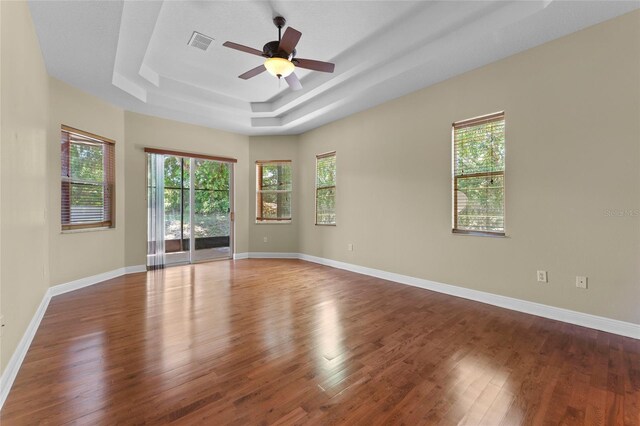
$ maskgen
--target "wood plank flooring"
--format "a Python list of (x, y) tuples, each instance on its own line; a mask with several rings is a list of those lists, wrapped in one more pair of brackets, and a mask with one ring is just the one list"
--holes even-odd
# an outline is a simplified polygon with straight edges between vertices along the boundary
[(237, 424), (376, 424), (569, 425), (640, 424), (640, 341), (634, 340), (302, 261), (265, 259), (216, 262), (129, 275), (53, 298), (0, 415), (1, 426), (29, 424)]

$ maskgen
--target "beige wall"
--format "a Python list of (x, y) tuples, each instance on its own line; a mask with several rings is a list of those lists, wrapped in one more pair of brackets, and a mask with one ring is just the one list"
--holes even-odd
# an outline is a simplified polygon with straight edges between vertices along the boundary
[[(634, 12), (487, 66), (304, 134), (300, 149), (300, 250), (304, 253), (626, 321), (640, 324), (640, 216), (640, 82), (640, 12)], [(506, 115), (506, 208), (507, 238), (490, 238), (451, 234), (451, 122), (503, 110)], [(313, 223), (314, 154), (336, 149), (337, 153), (337, 227), (315, 227)], [(575, 275), (589, 276), (589, 290), (575, 288)], [(537, 269), (549, 270), (549, 284), (536, 283)], [(606, 216), (611, 209), (630, 210), (633, 214), (621, 217)], [(347, 243), (354, 243), (354, 252), (347, 252)]]
[(48, 287), (48, 225), (46, 219), (47, 198), (46, 192), (48, 188), (46, 170), (48, 112), (48, 78), (37, 39), (26, 2), (0, 2), (1, 28), (0, 60), (1, 64), (0, 169), (0, 190), (2, 203), (0, 210), (0, 260), (0, 313), (4, 315), (5, 325), (2, 331), (0, 354), (0, 371), (3, 371), (34, 314)]
[[(125, 203), (125, 190), (124, 157), (126, 144), (124, 130), (124, 111), (95, 97), (85, 93), (56, 79), (50, 78), (50, 112), (48, 146), (48, 168), (49, 220), (49, 234), (50, 282), (52, 286), (124, 267)], [(60, 200), (61, 195), (60, 174), (61, 167), (60, 142), (60, 129), (62, 124), (115, 140), (116, 164), (116, 205), (115, 228), (104, 230), (61, 231)]]
[(248, 247), (248, 212), (249, 206), (248, 185), (248, 175), (249, 141), (247, 136), (233, 134), (219, 130), (196, 126), (134, 113), (125, 112), (125, 129), (127, 140), (125, 158), (126, 200), (126, 210), (125, 265), (130, 266), (145, 264), (146, 254), (146, 183), (145, 172), (146, 168), (144, 147), (162, 148), (184, 152), (236, 158), (238, 162), (235, 166), (235, 208), (236, 212), (235, 231), (235, 240), (236, 252), (246, 252)]
[[(236, 252), (300, 252), (640, 324), (640, 216), (640, 143), (640, 12), (635, 12), (506, 59), (296, 137), (249, 137), (124, 111), (47, 76), (27, 5), (23, 2), (0, 2), (1, 41), (0, 102), (0, 313), (6, 317), (0, 351), (0, 371), (4, 369), (49, 285), (54, 285), (116, 269), (145, 263), (146, 218), (144, 146), (238, 158), (235, 170)], [(501, 110), (507, 113), (507, 238), (489, 238), (451, 235), (451, 176), (450, 122)], [(61, 123), (116, 140), (116, 229), (64, 234), (60, 232), (59, 131)], [(288, 225), (255, 225), (255, 160), (292, 159), (294, 171), (293, 223)], [(314, 227), (314, 179), (315, 153), (337, 150), (338, 186), (337, 227)], [(589, 290), (575, 289), (575, 275), (589, 276)], [(535, 270), (549, 270), (549, 284), (536, 283)], [(347, 251), (347, 243), (354, 243), (354, 252)], [(621, 218), (606, 213), (620, 211)]]
[[(299, 213), (298, 209), (299, 189), (298, 183), (299, 179), (299, 166), (297, 157), (299, 142), (298, 136), (263, 136), (263, 137), (250, 137), (249, 176), (249, 246), (249, 252), (273, 252), (298, 253), (298, 233)], [(292, 223), (274, 224), (256, 223), (256, 171), (255, 164), (256, 160), (292, 160), (293, 183), (292, 198)], [(267, 242), (263, 242), (266, 236)]]

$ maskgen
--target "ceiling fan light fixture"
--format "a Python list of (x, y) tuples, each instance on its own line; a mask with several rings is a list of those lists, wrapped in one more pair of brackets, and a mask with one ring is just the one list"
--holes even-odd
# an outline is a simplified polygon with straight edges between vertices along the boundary
[(278, 57), (273, 57), (268, 59), (263, 63), (268, 72), (272, 75), (279, 78), (284, 77), (288, 77), (295, 69), (295, 65), (290, 61), (286, 59)]

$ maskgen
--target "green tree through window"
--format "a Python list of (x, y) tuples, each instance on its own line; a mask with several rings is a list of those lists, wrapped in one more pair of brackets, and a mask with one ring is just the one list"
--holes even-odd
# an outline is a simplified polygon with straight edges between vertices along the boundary
[(335, 205), (336, 191), (336, 152), (331, 152), (316, 156), (316, 225), (335, 225), (336, 221)]
[[(198, 244), (199, 238), (230, 236), (229, 216), (230, 208), (230, 166), (226, 163), (200, 159), (195, 159), (194, 182), (194, 199), (193, 231)], [(164, 195), (165, 217), (165, 234), (166, 240), (182, 240), (178, 245), (174, 244), (166, 251), (175, 251), (188, 250), (191, 229), (189, 225), (190, 215), (190, 161), (189, 157), (166, 156), (164, 164)]]
[(453, 215), (454, 219), (453, 232), (474, 232), (504, 235), (504, 182), (505, 160), (505, 124), (504, 113), (498, 113), (487, 116), (460, 122), (454, 123), (454, 170), (453, 183), (454, 197)]
[(292, 216), (291, 207), (292, 185), (292, 175), (291, 162), (287, 160), (281, 161), (256, 161), (256, 222), (284, 222), (291, 221)]

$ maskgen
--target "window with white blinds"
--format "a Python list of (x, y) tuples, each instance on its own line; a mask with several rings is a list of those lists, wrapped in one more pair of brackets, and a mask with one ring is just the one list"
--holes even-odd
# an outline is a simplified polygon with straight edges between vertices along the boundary
[(63, 230), (104, 227), (114, 227), (115, 187), (115, 141), (62, 125), (61, 134), (61, 224)]
[(335, 210), (336, 204), (336, 152), (330, 152), (316, 156), (316, 225), (336, 225), (336, 214)]
[(261, 223), (267, 223), (271, 222), (283, 223), (290, 222), (292, 218), (291, 208), (292, 188), (292, 169), (290, 160), (278, 160), (276, 161), (256, 161), (256, 222)]
[(489, 115), (453, 123), (453, 232), (459, 233), (495, 235), (505, 235), (505, 212), (504, 208), (505, 190), (505, 120), (504, 111)]

